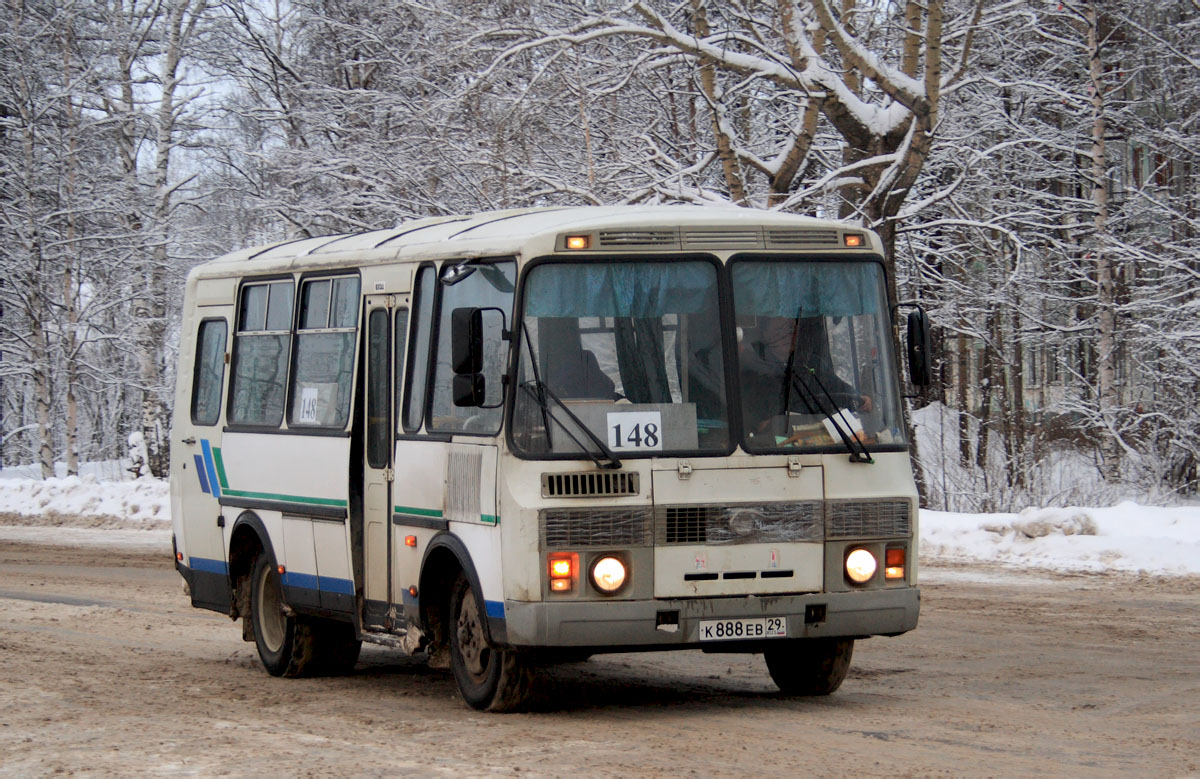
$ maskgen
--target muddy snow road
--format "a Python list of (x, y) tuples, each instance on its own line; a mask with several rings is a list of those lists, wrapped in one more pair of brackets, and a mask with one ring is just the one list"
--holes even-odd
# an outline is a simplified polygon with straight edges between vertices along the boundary
[(451, 675), (368, 646), (353, 676), (290, 681), (268, 677), (234, 622), (190, 607), (166, 556), (132, 551), (53, 547), (0, 542), (0, 772), (6, 773), (387, 774), (399, 773), (678, 774), (902, 773), (1005, 774), (1088, 772), (1180, 775), (1200, 772), (1200, 595), (1196, 580), (1022, 575), (926, 567), (921, 625), (907, 636), (858, 642), (851, 674), (838, 694), (820, 700), (784, 699), (776, 693), (760, 657), (682, 653), (608, 656), (552, 669), (543, 676), (533, 712), (510, 715), (477, 714), (458, 700)]

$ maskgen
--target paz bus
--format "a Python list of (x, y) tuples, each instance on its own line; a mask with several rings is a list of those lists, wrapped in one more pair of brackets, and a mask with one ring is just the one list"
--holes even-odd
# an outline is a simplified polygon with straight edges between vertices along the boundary
[[(467, 705), (502, 712), (525, 703), (538, 666), (602, 653), (679, 649), (763, 654), (770, 677), (788, 695), (826, 695), (842, 684), (856, 639), (903, 634), (918, 624), (917, 503), (901, 410), (900, 379), (880, 241), (873, 232), (836, 222), (736, 208), (652, 206), (541, 208), (422, 219), (371, 232), (309, 238), (238, 251), (194, 268), (186, 283), (172, 441), (171, 490), (174, 553), (193, 605), (242, 619), (242, 639), (254, 642), (266, 671), (285, 678), (352, 670), (364, 640), (425, 656), (433, 667), (449, 668)], [(928, 325), (918, 311), (908, 321), (910, 377), (927, 382)]]

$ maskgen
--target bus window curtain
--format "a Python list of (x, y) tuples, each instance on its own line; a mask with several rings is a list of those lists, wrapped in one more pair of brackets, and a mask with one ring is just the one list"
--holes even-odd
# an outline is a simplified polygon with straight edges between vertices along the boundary
[(615, 332), (618, 364), (626, 398), (633, 403), (672, 403), (666, 371), (663, 327), (660, 319), (622, 317), (615, 320)]

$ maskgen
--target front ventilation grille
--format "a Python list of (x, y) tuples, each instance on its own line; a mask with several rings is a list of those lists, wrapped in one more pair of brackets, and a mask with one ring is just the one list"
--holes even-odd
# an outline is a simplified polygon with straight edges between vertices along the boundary
[(717, 511), (717, 507), (701, 506), (683, 506), (681, 507), (665, 507), (660, 510), (662, 516), (659, 525), (661, 527), (662, 543), (669, 544), (706, 544), (708, 523), (711, 515)]
[(767, 229), (766, 234), (766, 243), (768, 248), (802, 247), (813, 247), (817, 246), (834, 247), (840, 246), (838, 231), (829, 229), (783, 230), (779, 229)]
[(623, 231), (600, 231), (598, 235), (598, 245), (605, 248), (616, 249), (624, 248), (633, 249), (661, 249), (678, 247), (678, 236), (674, 230), (625, 230)]
[(682, 235), (682, 243), (684, 248), (727, 248), (731, 249), (744, 248), (759, 248), (763, 246), (761, 232), (757, 229), (699, 229), (695, 230), (683, 230)]
[(541, 479), (543, 497), (607, 497), (634, 496), (639, 494), (639, 474), (635, 472), (607, 472), (557, 473), (543, 473)]
[(588, 509), (550, 509), (539, 512), (540, 543), (543, 549), (606, 547), (646, 547), (651, 545), (653, 538), (653, 510), (648, 507)]
[(885, 537), (908, 537), (911, 533), (910, 501), (878, 500), (874, 501), (827, 501), (826, 506), (826, 536), (830, 539)]
[(656, 544), (697, 544), (720, 545), (759, 543), (779, 543), (820, 541), (823, 536), (824, 519), (822, 502), (818, 501), (806, 501), (794, 503), (712, 506), (689, 506), (661, 507), (656, 512)]

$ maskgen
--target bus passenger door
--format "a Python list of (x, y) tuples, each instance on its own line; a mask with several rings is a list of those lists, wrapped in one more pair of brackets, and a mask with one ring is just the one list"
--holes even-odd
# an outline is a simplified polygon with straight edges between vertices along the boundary
[(363, 621), (365, 628), (386, 629), (393, 627), (393, 615), (388, 611), (393, 599), (390, 591), (391, 493), (394, 476), (393, 459), (392, 356), (395, 351), (392, 346), (393, 318), (407, 320), (407, 310), (394, 311), (388, 305), (390, 296), (367, 296), (365, 313), (366, 331), (365, 367), (363, 472), (364, 544), (364, 577), (365, 599)]
[(184, 339), (179, 360), (191, 374), (191, 382), (182, 374), (173, 425), (171, 481), (173, 508), (172, 513), (173, 528), (182, 564), (191, 570), (191, 596), (193, 604), (226, 612), (229, 607), (229, 586), (222, 534), (222, 510), (218, 502), (225, 484), (220, 458), (224, 415), (223, 404), (230, 332), (233, 310), (231, 306), (199, 306), (184, 325), (195, 333), (195, 340)]

